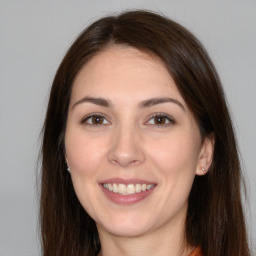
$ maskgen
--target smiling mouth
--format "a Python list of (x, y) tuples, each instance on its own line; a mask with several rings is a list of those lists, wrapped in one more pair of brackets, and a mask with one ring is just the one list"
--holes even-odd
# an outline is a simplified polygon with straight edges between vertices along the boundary
[(107, 190), (116, 194), (127, 195), (132, 195), (137, 194), (150, 190), (155, 187), (155, 184), (130, 184), (126, 185), (121, 183), (103, 183), (102, 186)]

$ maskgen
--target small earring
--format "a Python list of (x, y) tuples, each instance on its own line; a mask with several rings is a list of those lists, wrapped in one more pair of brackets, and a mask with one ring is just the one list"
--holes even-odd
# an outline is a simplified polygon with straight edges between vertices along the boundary
[(67, 166), (67, 171), (70, 172), (70, 170), (71, 170), (69, 166)]
[(204, 173), (206, 171), (204, 167), (201, 168), (201, 169)]

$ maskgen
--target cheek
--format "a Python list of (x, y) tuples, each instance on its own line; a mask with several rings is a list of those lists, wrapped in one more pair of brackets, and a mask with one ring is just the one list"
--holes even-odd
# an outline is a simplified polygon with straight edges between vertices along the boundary
[(151, 148), (150, 152), (151, 164), (157, 172), (161, 175), (162, 179), (160, 179), (160, 186), (163, 191), (164, 195), (159, 202), (158, 207), (161, 209), (167, 209), (165, 213), (167, 219), (169, 215), (173, 216), (181, 209), (186, 205), (189, 195), (194, 179), (197, 166), (198, 158), (198, 150), (199, 152), (198, 144), (192, 136), (185, 136), (183, 135), (170, 138), (166, 138), (162, 141), (158, 141), (155, 146)]
[(196, 167), (198, 160), (199, 146), (197, 140), (196, 140), (189, 136), (185, 136), (181, 134), (182, 135), (175, 135), (175, 136), (158, 141), (150, 146), (151, 158), (159, 165), (163, 167), (161, 169), (167, 172), (175, 171), (179, 171), (190, 169)]
[(167, 199), (170, 198), (181, 198), (184, 202), (187, 198), (191, 188), (194, 179), (198, 161), (199, 153), (199, 141), (196, 136), (192, 136), (186, 133), (181, 133), (174, 136), (167, 137), (163, 140), (158, 141), (157, 143), (154, 143), (154, 147), (150, 146), (150, 156), (152, 164), (155, 168), (164, 178), (161, 182), (168, 196)]
[(104, 141), (100, 138), (91, 138), (90, 136), (86, 136), (82, 133), (77, 132), (73, 133), (67, 131), (65, 138), (66, 154), (67, 160), (69, 164), (72, 169), (72, 173), (76, 173), (78, 175), (85, 175), (87, 176), (94, 175), (99, 166), (102, 162), (102, 158), (104, 157), (105, 152)]
[(67, 129), (65, 138), (66, 154), (67, 160), (71, 168), (71, 177), (75, 192), (79, 200), (83, 207), (87, 212), (91, 216), (95, 216), (95, 212), (97, 212), (97, 208), (95, 211), (95, 200), (96, 202), (100, 201), (96, 192), (98, 186), (96, 186), (99, 176), (98, 170), (102, 169), (103, 158), (105, 154), (102, 139), (99, 138), (97, 139), (87, 136), (82, 132), (76, 130), (76, 132)]

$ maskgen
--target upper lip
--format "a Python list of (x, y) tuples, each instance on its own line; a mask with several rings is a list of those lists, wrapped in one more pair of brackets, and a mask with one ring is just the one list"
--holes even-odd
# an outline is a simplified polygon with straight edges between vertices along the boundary
[(120, 184), (128, 185), (131, 184), (144, 184), (148, 185), (153, 184), (155, 185), (157, 183), (150, 181), (149, 181), (142, 179), (130, 178), (132, 179), (126, 179), (115, 177), (117, 178), (111, 178), (103, 180), (98, 183), (103, 184), (110, 184), (108, 183), (113, 184), (113, 183)]

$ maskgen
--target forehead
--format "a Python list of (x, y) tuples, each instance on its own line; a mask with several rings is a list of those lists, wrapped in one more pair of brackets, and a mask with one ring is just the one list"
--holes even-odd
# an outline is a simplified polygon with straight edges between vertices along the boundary
[(170, 96), (174, 96), (179, 100), (183, 101), (181, 96), (174, 81), (161, 60), (154, 56), (132, 47), (116, 45), (108, 48), (102, 51), (95, 56), (86, 64), (84, 66), (78, 74), (73, 84), (72, 94), (72, 98), (78, 98), (87, 94), (91, 96), (101, 96), (108, 97), (108, 95), (113, 98), (115, 96), (121, 97), (122, 96), (127, 97), (131, 95), (136, 98), (142, 98)]

